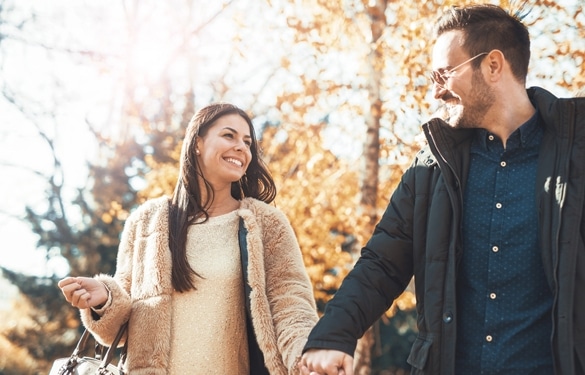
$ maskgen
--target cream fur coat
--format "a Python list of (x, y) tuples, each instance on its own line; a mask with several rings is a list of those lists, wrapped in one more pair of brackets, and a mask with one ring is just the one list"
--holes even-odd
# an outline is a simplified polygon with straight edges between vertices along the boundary
[[(131, 375), (156, 374), (168, 374), (171, 336), (171, 296), (173, 289), (171, 282), (171, 255), (168, 246), (168, 197), (163, 197), (146, 202), (129, 216), (123, 231), (117, 260), (116, 276), (101, 275), (95, 276), (111, 290), (111, 297), (103, 308), (98, 311), (102, 317), (96, 321), (90, 309), (81, 310), (81, 317), (84, 324), (101, 343), (111, 343), (119, 327), (129, 319), (127, 369)], [(247, 239), (249, 257), (248, 270), (249, 283), (252, 289), (250, 300), (254, 332), (270, 374), (298, 374), (296, 366), (307, 336), (318, 319), (311, 284), (306, 272), (295, 235), (287, 219), (281, 211), (263, 202), (250, 198), (244, 198), (237, 212), (248, 230)]]

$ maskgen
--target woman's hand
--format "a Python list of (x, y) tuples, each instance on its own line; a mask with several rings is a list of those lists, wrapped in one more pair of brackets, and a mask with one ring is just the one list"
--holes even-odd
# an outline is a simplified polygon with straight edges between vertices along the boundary
[(299, 367), (302, 375), (353, 375), (353, 357), (343, 352), (335, 350), (319, 349), (310, 349), (302, 355)]
[(87, 308), (94, 307), (105, 304), (108, 299), (108, 291), (106, 287), (103, 283), (92, 278), (84, 277), (66, 277), (58, 282), (58, 285), (66, 299), (72, 306), (82, 309)]

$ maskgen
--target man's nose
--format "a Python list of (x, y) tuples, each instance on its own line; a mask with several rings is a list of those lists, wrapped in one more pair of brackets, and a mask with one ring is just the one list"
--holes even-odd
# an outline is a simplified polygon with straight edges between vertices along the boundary
[(448, 90), (443, 86), (437, 83), (433, 83), (433, 95), (436, 100), (438, 100), (442, 99), (445, 94)]

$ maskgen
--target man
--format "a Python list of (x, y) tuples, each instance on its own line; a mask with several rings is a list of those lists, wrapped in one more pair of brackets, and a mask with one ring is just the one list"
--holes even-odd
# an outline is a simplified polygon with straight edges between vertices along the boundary
[(354, 267), (310, 334), (299, 366), (303, 374), (353, 374), (353, 355), (357, 340), (403, 291), (413, 276), (416, 284), (418, 336), (408, 358), (413, 374), (501, 374), (505, 375), (556, 374), (585, 374), (585, 220), (583, 216), (585, 201), (585, 99), (558, 99), (541, 88), (525, 88), (530, 51), (528, 31), (518, 18), (491, 4), (449, 9), (438, 21), (432, 57), (433, 65), (434, 96), (446, 104), (446, 120), (434, 119), (422, 126), (429, 145), (419, 152), (396, 189), (384, 214)]

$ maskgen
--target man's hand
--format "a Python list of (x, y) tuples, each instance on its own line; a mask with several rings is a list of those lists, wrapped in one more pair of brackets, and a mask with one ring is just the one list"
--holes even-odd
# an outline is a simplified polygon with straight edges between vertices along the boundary
[(299, 366), (302, 375), (353, 375), (353, 357), (341, 351), (324, 349), (310, 349), (303, 354)]

